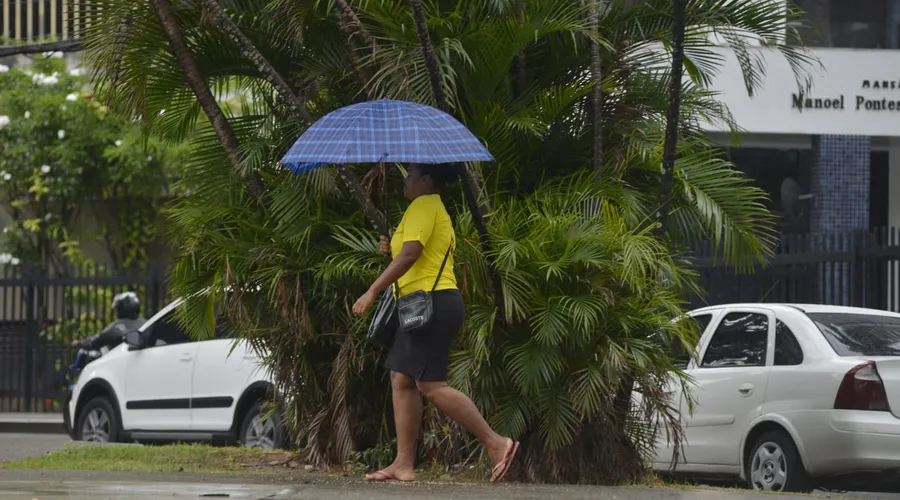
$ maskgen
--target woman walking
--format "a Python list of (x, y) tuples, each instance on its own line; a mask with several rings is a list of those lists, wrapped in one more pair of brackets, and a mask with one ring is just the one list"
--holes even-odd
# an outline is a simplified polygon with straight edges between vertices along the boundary
[(453, 252), (455, 236), (451, 220), (440, 196), (441, 189), (454, 177), (455, 169), (445, 165), (412, 165), (405, 180), (404, 194), (411, 202), (390, 242), (382, 236), (381, 251), (394, 259), (369, 289), (353, 306), (354, 313), (363, 316), (387, 288), (396, 282), (401, 297), (417, 291), (432, 292), (433, 318), (427, 330), (410, 334), (399, 328), (385, 364), (390, 371), (398, 450), (395, 461), (388, 468), (365, 476), (369, 481), (411, 481), (415, 479), (414, 466), (416, 442), (421, 423), (423, 408), (422, 395), (426, 397), (439, 409), (476, 436), (487, 449), (493, 465), (491, 481), (495, 483), (504, 477), (519, 447), (519, 443), (496, 433), (486, 422), (472, 401), (465, 395), (447, 384), (450, 351), (453, 340), (463, 324), (465, 308), (453, 270)]

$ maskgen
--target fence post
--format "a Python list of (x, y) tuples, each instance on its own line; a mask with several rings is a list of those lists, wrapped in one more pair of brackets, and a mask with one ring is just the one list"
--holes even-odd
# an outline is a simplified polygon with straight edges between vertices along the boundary
[(867, 230), (860, 229), (853, 232), (851, 244), (853, 257), (852, 264), (848, 278), (850, 282), (850, 305), (854, 307), (864, 307), (866, 286), (868, 279), (866, 271)]
[(34, 396), (35, 381), (34, 377), (35, 367), (35, 350), (36, 344), (39, 334), (36, 313), (36, 275), (38, 271), (35, 265), (28, 265), (24, 267), (25, 295), (25, 346), (24, 379), (25, 411), (28, 412), (32, 411), (32, 403)]
[(162, 306), (161, 304), (164, 287), (165, 273), (164, 264), (157, 261), (153, 261), (150, 266), (151, 278), (151, 287), (150, 292), (152, 313), (147, 311), (147, 317), (159, 311)]

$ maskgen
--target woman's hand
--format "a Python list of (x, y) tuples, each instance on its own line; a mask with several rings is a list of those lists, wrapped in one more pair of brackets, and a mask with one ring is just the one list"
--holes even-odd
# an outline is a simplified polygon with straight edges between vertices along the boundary
[(390, 243), (388, 236), (380, 235), (380, 241), (379, 250), (382, 255), (389, 257), (391, 257), (392, 253)]
[(375, 294), (370, 291), (368, 291), (357, 300), (352, 309), (354, 314), (359, 316), (364, 317), (368, 309), (370, 308), (377, 298)]

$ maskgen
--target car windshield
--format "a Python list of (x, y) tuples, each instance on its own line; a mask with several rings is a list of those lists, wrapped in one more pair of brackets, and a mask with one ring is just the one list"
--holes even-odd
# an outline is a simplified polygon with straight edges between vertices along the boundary
[(814, 322), (835, 351), (840, 356), (900, 356), (900, 317), (847, 313), (809, 313), (808, 315)]

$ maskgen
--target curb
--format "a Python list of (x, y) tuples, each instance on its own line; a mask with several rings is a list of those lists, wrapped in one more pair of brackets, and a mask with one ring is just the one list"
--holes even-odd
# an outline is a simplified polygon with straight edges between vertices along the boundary
[(9, 433), (48, 434), (67, 434), (67, 430), (60, 414), (60, 419), (50, 418), (37, 418), (21, 417), (23, 418), (8, 417), (0, 418), (0, 434)]

